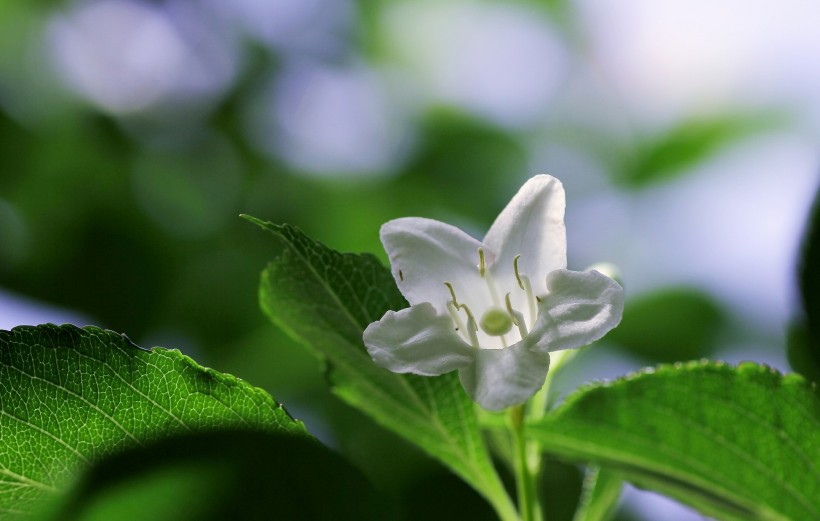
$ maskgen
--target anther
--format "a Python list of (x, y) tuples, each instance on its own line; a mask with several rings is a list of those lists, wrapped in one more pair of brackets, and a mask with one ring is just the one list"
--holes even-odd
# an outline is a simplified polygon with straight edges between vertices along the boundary
[(452, 284), (448, 282), (444, 282), (444, 284), (449, 290), (452, 296), (452, 301), (457, 309), (461, 307), (458, 302), (455, 294), (454, 291)]
[(478, 250), (479, 256), (479, 266), (480, 276), (484, 278), (486, 267), (485, 258), (485, 254), (483, 248), (479, 248)]
[(443, 282), (448, 288), (453, 298), (450, 302), (452, 303), (456, 310), (464, 309), (469, 319), (474, 320), (472, 313), (469, 308), (466, 304), (461, 304), (457, 301), (452, 284), (448, 282)]
[(519, 258), (522, 256), (519, 254), (514, 257), (513, 263), (514, 265), (514, 270), (515, 276), (519, 285), (522, 290), (525, 289), (524, 284), (522, 281), (519, 271), (518, 264)]

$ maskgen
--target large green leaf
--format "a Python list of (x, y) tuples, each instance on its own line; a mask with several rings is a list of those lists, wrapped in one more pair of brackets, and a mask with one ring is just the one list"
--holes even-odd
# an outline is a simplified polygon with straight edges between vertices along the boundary
[(330, 381), (336, 394), (380, 423), (417, 445), (449, 467), (488, 499), (502, 516), (512, 519), (516, 517), (513, 507), (495, 471), (480, 433), (473, 404), (464, 392), (454, 374), (433, 378), (394, 374), (375, 365), (363, 347), (362, 333), (368, 324), (380, 318), (389, 309), (397, 310), (407, 306), (390, 273), (375, 257), (368, 255), (341, 254), (307, 237), (292, 226), (267, 223), (249, 218), (253, 222), (280, 238), (286, 248), (263, 272), (260, 293), (261, 306), (273, 322), (298, 341), (312, 349), (328, 364)]
[(355, 468), (311, 438), (231, 429), (174, 436), (116, 453), (91, 467), (66, 494), (47, 506), (38, 519), (53, 521), (223, 521), (227, 519), (296, 519), (310, 521), (348, 519), (378, 521), (397, 518), (387, 508), (387, 503)]
[(718, 363), (691, 363), (686, 365), (664, 366), (609, 383), (598, 384), (579, 391), (541, 421), (530, 426), (529, 434), (539, 440), (547, 451), (574, 459), (597, 462), (604, 468), (616, 471), (639, 486), (665, 493), (714, 517), (731, 520), (795, 520), (820, 519), (820, 399), (816, 387), (798, 375), (783, 376), (766, 367), (747, 362), (736, 368)]
[(285, 433), (305, 434), (302, 424), (294, 420), (267, 393), (231, 376), (203, 368), (179, 352), (157, 348), (149, 351), (139, 348), (123, 335), (93, 327), (43, 325), (38, 327), (24, 326), (0, 332), (0, 513), (10, 517), (31, 512), (44, 498), (66, 486), (78, 469), (115, 451), (173, 434), (233, 426)]

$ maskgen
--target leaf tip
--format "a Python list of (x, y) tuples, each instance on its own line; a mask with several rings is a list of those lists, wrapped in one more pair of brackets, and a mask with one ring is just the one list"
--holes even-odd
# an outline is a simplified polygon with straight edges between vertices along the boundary
[(257, 225), (263, 228), (265, 228), (268, 223), (265, 222), (255, 217), (248, 214), (239, 214), (239, 217)]

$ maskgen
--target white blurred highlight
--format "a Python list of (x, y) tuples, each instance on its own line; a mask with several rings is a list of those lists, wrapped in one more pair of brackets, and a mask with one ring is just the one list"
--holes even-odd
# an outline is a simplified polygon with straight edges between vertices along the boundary
[(241, 32), (265, 44), (286, 52), (303, 52), (313, 54), (336, 54), (343, 45), (342, 37), (349, 29), (353, 16), (353, 7), (350, 0), (236, 0), (229, 2), (221, 0), (205, 0), (206, 5), (219, 19), (227, 21)]
[[(197, 41), (195, 49), (174, 24), (163, 9), (154, 5), (124, 0), (104, 0), (99, 2), (80, 4), (68, 13), (55, 16), (47, 28), (46, 39), (60, 74), (68, 85), (79, 94), (108, 112), (121, 114), (144, 110), (173, 97), (188, 102), (190, 96), (209, 95), (224, 88), (235, 73), (235, 60), (208, 41)], [(209, 49), (207, 53), (198, 52), (204, 47)]]
[(579, 5), (586, 34), (595, 60), (639, 120), (654, 121), (725, 110), (740, 105), (778, 104), (797, 108), (808, 103), (815, 117), (815, 124), (820, 125), (820, 70), (816, 65), (820, 50), (820, 33), (817, 22), (820, 17), (820, 3), (810, 0), (775, 2), (728, 0), (675, 0), (660, 2), (649, 0), (627, 0), (611, 4), (582, 0)]
[(532, 124), (544, 116), (552, 96), (564, 77), (567, 57), (563, 47), (542, 11), (529, 8), (524, 5), (455, 0), (399, 2), (387, 6), (383, 22), (388, 47), (409, 81), (423, 92), (429, 102), (446, 103), (461, 107), (505, 125), (519, 126)]
[(338, 67), (333, 68), (311, 63), (301, 63), (288, 66), (274, 84), (263, 92), (262, 111), (249, 112), (252, 136), (262, 148), (283, 157), (296, 167), (314, 175), (333, 175), (343, 173), (351, 175), (375, 175), (389, 171), (400, 155), (404, 128), (401, 115), (389, 98), (378, 76), (362, 66)]
[(794, 310), (797, 256), (805, 222), (820, 179), (820, 156), (812, 143), (785, 134), (751, 141), (727, 151), (682, 178), (629, 195), (608, 191), (575, 201), (567, 207), (569, 236), (592, 237), (597, 239), (572, 246), (571, 257), (580, 258), (582, 265), (604, 258), (616, 263), (621, 268), (625, 286), (634, 294), (668, 285), (691, 284), (703, 288), (719, 298), (740, 317), (760, 330), (775, 331), (782, 329)]

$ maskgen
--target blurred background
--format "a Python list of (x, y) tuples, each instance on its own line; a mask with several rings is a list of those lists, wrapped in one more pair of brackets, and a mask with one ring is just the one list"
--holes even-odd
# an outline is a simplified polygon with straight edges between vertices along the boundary
[[(587, 379), (615, 377), (651, 364), (701, 358), (761, 361), (788, 372), (786, 330), (799, 309), (795, 274), (801, 238), (820, 176), (820, 5), (812, 0), (777, 2), (726, 0), (624, 0), (617, 2), (546, 0), (145, 0), (58, 1), (4, 0), (0, 9), (0, 327), (49, 322), (97, 325), (126, 333), (140, 345), (179, 348), (202, 364), (235, 374), (269, 391), (318, 436), (351, 459), (408, 510), (409, 518), (444, 519), (493, 517), (471, 491), (417, 451), (336, 400), (326, 388), (319, 363), (266, 322), (256, 303), (259, 273), (280, 248), (272, 238), (238, 217), (240, 213), (295, 225), (337, 250), (383, 254), (378, 227), (391, 218), (414, 215), (444, 220), (480, 236), (528, 176), (550, 172), (566, 185), (570, 269), (606, 261), (617, 265), (629, 298), (623, 324), (595, 349), (584, 352), (558, 382), (563, 394)], [(619, 519), (701, 519), (658, 496), (627, 490)], [(559, 519), (569, 519), (580, 485), (580, 469), (556, 461), (545, 485)]]

